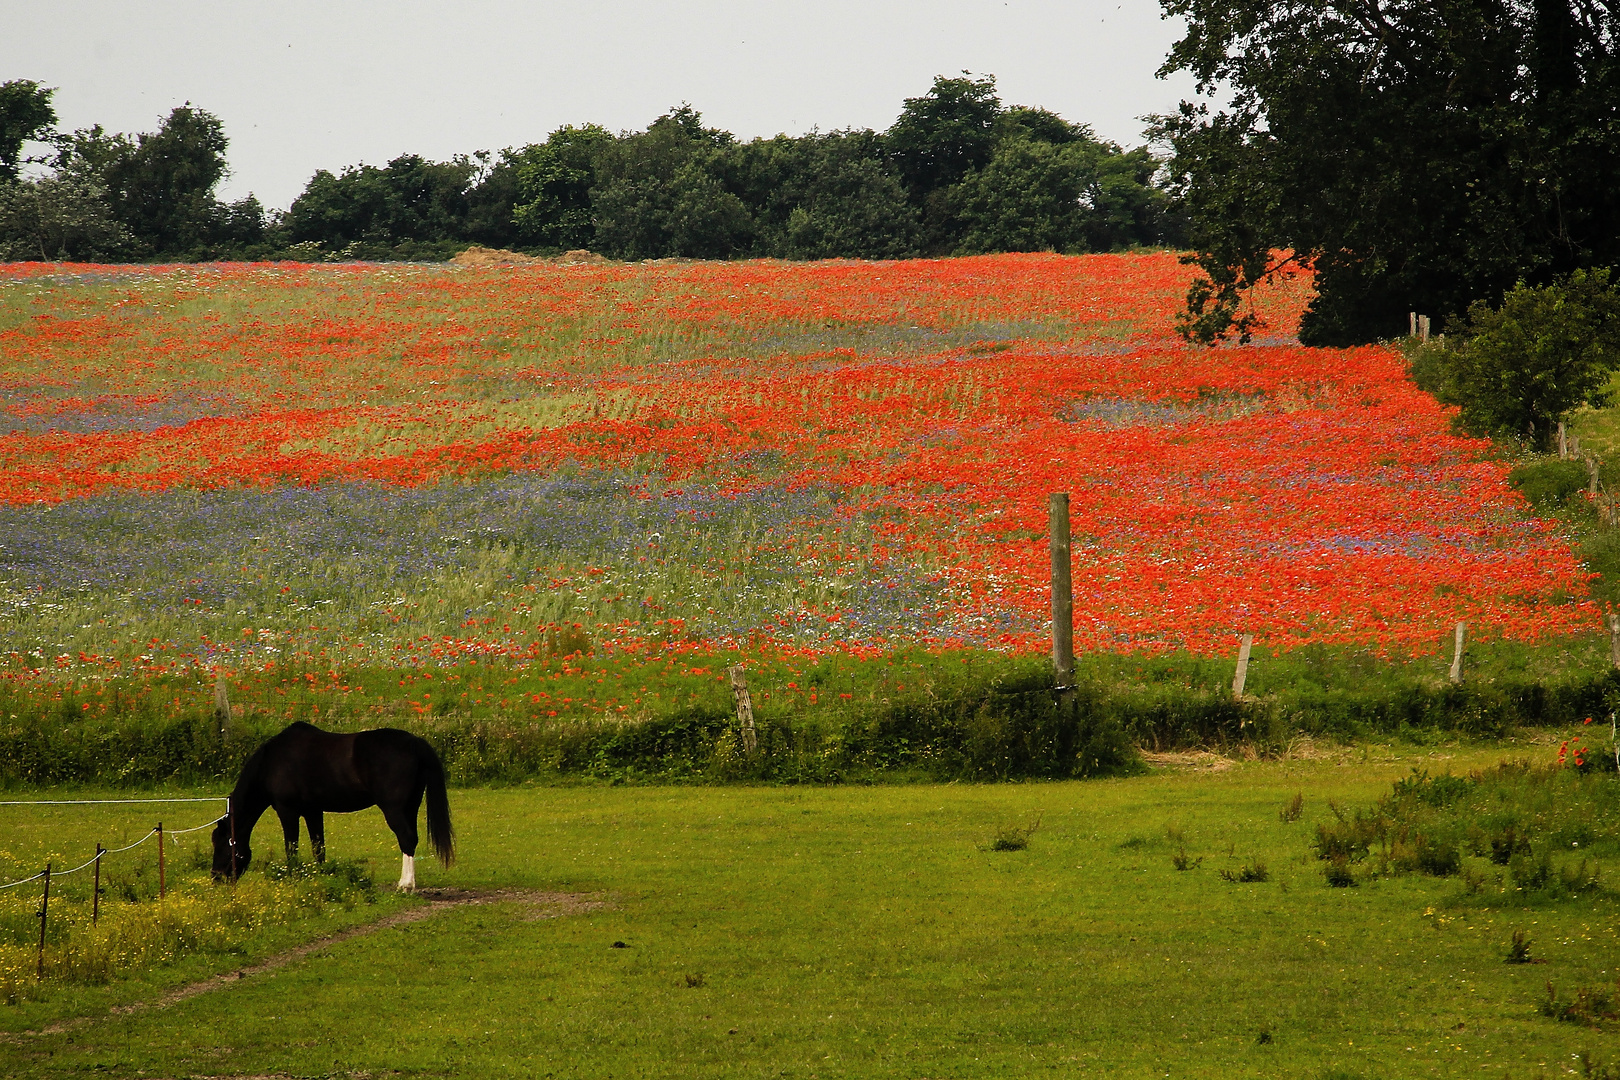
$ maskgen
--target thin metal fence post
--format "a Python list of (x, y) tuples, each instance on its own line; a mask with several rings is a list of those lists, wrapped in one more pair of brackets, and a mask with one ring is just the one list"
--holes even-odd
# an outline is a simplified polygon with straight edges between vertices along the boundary
[(48, 905), (50, 888), (51, 866), (48, 862), (43, 871), (43, 886), (42, 901), (38, 916), (40, 920), (40, 927), (36, 971), (36, 979), (43, 981), (43, 964), (48, 914)]
[(158, 847), (159, 881), (160, 889), (160, 900), (164, 899), (166, 894), (165, 869), (164, 834), (162, 822), (158, 822), (156, 828)]
[(101, 894), (100, 879), (100, 871), (101, 859), (105, 848), (98, 842), (96, 846), (96, 853), (93, 865), (92, 916), (92, 926), (97, 925), (99, 914), (99, 898)]

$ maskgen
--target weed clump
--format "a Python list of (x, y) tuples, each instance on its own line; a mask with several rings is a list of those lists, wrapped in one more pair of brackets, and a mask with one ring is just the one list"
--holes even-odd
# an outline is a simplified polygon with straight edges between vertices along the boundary
[[(1620, 1011), (1617, 1011), (1616, 994), (1605, 988), (1597, 987), (1578, 987), (1573, 998), (1567, 1001), (1560, 1000), (1553, 983), (1549, 980), (1546, 985), (1547, 994), (1540, 1007), (1542, 1015), (1559, 1021), (1580, 1024), (1592, 1027), (1601, 1027), (1603, 1022), (1620, 1019)], [(1615, 987), (1620, 990), (1620, 982)]]
[(1519, 832), (1515, 824), (1508, 824), (1495, 836), (1490, 838), (1490, 859), (1494, 864), (1506, 866), (1515, 856), (1532, 854), (1528, 835)]
[(1201, 856), (1195, 858), (1188, 856), (1185, 848), (1181, 848), (1171, 859), (1173, 867), (1178, 871), (1187, 871), (1199, 868), (1203, 860)]
[(1530, 955), (1531, 940), (1523, 929), (1514, 931), (1504, 962), (1510, 964), (1527, 964), (1535, 962)]
[(1269, 871), (1265, 863), (1257, 861), (1251, 864), (1247, 863), (1235, 871), (1223, 869), (1219, 872), (1221, 878), (1231, 883), (1262, 883), (1269, 880)]
[(1329, 861), (1324, 868), (1323, 872), (1327, 885), (1331, 887), (1355, 887), (1358, 883), (1350, 866), (1347, 858), (1337, 858)]
[(1295, 794), (1279, 811), (1279, 819), (1284, 823), (1293, 823), (1299, 821), (1303, 814), (1304, 806), (1303, 792)]
[(1021, 851), (1028, 847), (1030, 838), (1040, 827), (1040, 818), (1038, 817), (1022, 825), (1006, 825), (999, 827), (988, 848), (993, 851)]

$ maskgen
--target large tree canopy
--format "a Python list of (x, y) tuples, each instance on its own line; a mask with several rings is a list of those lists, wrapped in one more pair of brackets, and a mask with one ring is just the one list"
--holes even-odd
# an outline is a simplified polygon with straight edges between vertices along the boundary
[(1349, 344), (1402, 334), (1413, 309), (1445, 320), (1480, 299), (1495, 303), (1518, 279), (1542, 283), (1577, 268), (1620, 262), (1620, 136), (1616, 14), (1609, 0), (1161, 0), (1165, 11), (1189, 26), (1161, 70), (1192, 72), (1209, 101), (1162, 120), (1205, 279), (1191, 292), (1185, 330), (1205, 341), (1252, 329), (1242, 305), (1244, 291), (1276, 266), (1272, 250), (1286, 250), (1316, 266), (1318, 294), (1301, 324), (1301, 339), (1317, 344)]

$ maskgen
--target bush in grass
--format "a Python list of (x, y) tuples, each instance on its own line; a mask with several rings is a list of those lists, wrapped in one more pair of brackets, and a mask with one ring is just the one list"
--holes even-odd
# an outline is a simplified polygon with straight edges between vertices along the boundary
[(1330, 887), (1353, 887), (1358, 884), (1352, 871), (1347, 858), (1339, 857), (1329, 861), (1323, 871), (1326, 882)]
[(1464, 428), (1480, 434), (1500, 434), (1527, 439), (1537, 450), (1550, 448), (1556, 424), (1582, 403), (1603, 404), (1609, 375), (1620, 365), (1620, 291), (1610, 284), (1610, 270), (1578, 270), (1562, 281), (1538, 287), (1521, 283), (1508, 291), (1497, 308), (1475, 301), (1451, 344), (1436, 343), (1421, 349), (1412, 362), (1413, 377), (1440, 400), (1460, 407), (1459, 420)]
[(1554, 509), (1564, 506), (1569, 496), (1586, 491), (1590, 478), (1588, 468), (1582, 461), (1545, 458), (1524, 463), (1513, 468), (1508, 475), (1509, 483), (1521, 492), (1530, 504), (1539, 509)]
[[(1620, 1009), (1616, 1003), (1617, 993), (1605, 987), (1578, 987), (1571, 1001), (1560, 1000), (1553, 983), (1549, 980), (1546, 985), (1546, 997), (1542, 1002), (1540, 1008), (1542, 1015), (1552, 1019), (1599, 1028), (1603, 1022), (1620, 1019)], [(1620, 983), (1616, 983), (1616, 990), (1620, 990)]]

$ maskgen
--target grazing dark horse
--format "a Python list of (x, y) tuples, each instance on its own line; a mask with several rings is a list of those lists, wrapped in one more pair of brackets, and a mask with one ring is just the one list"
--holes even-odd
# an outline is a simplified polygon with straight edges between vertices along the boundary
[(304, 722), (295, 722), (266, 742), (246, 762), (230, 798), (227, 814), (212, 831), (214, 878), (236, 880), (252, 859), (248, 840), (257, 821), (272, 807), (282, 823), (288, 860), (296, 859), (300, 818), (306, 821), (316, 861), (325, 861), (324, 812), (347, 813), (378, 806), (398, 840), (403, 857), (400, 890), (415, 888), (414, 858), (418, 842), (417, 815), (426, 793), (428, 838), (442, 865), (449, 866), (453, 859), (453, 837), (442, 764), (430, 744), (416, 735), (389, 727), (350, 734), (332, 734)]

